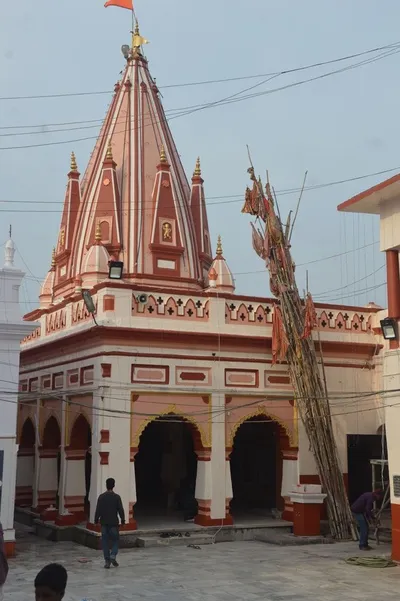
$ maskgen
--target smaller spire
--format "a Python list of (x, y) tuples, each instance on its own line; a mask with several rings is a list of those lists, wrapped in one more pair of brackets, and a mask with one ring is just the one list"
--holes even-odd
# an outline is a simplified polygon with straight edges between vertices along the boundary
[(75, 155), (73, 151), (71, 152), (70, 169), (70, 170), (76, 172), (77, 170), (77, 164)]
[(160, 163), (167, 163), (167, 159), (165, 151), (163, 144), (162, 143), (160, 150)]
[(56, 249), (57, 248), (53, 247), (52, 256), (51, 267), (54, 271), (54, 269), (56, 265)]
[(14, 266), (15, 245), (11, 237), (12, 232), (12, 228), (10, 224), (9, 233), (9, 239), (5, 244), (5, 254), (4, 267), (9, 268), (13, 268)]
[(201, 176), (201, 170), (200, 161), (200, 157), (198, 157), (196, 161), (195, 169), (193, 175), (194, 177), (198, 177)]
[(221, 237), (222, 236), (218, 235), (217, 243), (216, 254), (217, 256), (221, 256), (223, 255), (222, 242)]
[(95, 235), (95, 239), (97, 243), (101, 242), (102, 236), (101, 231), (101, 227), (100, 222), (98, 222), (96, 228)]
[(112, 146), (111, 139), (110, 137), (108, 144), (106, 155), (106, 159), (109, 160), (113, 160)]

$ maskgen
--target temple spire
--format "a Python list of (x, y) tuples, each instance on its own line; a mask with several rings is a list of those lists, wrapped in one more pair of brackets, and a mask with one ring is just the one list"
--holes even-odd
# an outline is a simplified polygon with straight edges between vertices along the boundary
[(148, 40), (140, 35), (139, 26), (137, 19), (135, 25), (134, 30), (132, 33), (132, 49), (134, 54), (136, 54), (140, 52), (140, 50), (141, 46), (149, 43)]
[(112, 138), (110, 138), (108, 143), (106, 155), (106, 159), (109, 160), (113, 160), (112, 146), (111, 139)]
[(161, 144), (160, 153), (160, 163), (167, 163), (167, 159), (164, 146), (162, 145)]
[(101, 227), (100, 222), (98, 222), (96, 227), (95, 238), (96, 243), (100, 243), (102, 238), (101, 229)]
[(219, 235), (217, 240), (216, 255), (218, 256), (222, 256), (223, 254), (222, 243), (221, 236)]
[(199, 177), (201, 176), (201, 172), (200, 157), (198, 157), (196, 161), (196, 163), (195, 168), (193, 174), (194, 177)]
[(76, 172), (78, 168), (77, 169), (77, 165), (76, 158), (74, 152), (71, 152), (70, 166), (70, 170), (74, 172)]

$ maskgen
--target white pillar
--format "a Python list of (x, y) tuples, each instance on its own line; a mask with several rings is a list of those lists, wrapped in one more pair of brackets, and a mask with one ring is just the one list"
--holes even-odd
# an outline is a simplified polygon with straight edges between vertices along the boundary
[(19, 304), (19, 288), (25, 274), (14, 267), (14, 257), (15, 249), (13, 241), (9, 239), (5, 246), (5, 259), (4, 266), (0, 271), (0, 338), (1, 342), (0, 355), (0, 376), (5, 402), (0, 401), (0, 480), (2, 484), (0, 491), (0, 519), (3, 525), (5, 545), (7, 554), (13, 555), (15, 551), (15, 532), (13, 526), (17, 461), (16, 429), (17, 422), (20, 346), (20, 341), (37, 327), (37, 324), (22, 322)]
[(212, 396), (212, 451), (211, 456), (212, 478), (212, 490), (211, 511), (210, 516), (213, 521), (225, 520), (226, 516), (226, 466), (225, 417), (225, 395), (222, 393), (214, 393)]
[(60, 458), (60, 472), (58, 493), (59, 503), (58, 511), (59, 515), (63, 515), (65, 512), (65, 499), (66, 477), (66, 460), (65, 449), (66, 437), (65, 439), (66, 431), (67, 397), (64, 397), (61, 410), (62, 411), (61, 418), (61, 435)]

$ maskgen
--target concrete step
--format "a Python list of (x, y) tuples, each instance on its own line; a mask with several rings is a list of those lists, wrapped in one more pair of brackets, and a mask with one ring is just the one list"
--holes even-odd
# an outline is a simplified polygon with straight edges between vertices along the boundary
[(147, 548), (175, 546), (188, 546), (192, 545), (196, 546), (200, 546), (212, 544), (215, 542), (215, 536), (208, 534), (193, 533), (190, 537), (184, 536), (172, 536), (167, 538), (163, 538), (157, 535), (138, 536), (136, 540), (136, 546), (142, 548)]

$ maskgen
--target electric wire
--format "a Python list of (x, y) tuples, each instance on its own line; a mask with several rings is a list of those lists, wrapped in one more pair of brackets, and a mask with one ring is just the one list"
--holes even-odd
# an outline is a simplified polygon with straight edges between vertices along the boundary
[[(397, 46), (391, 50), (371, 59), (367, 59), (346, 67), (339, 69), (297, 82), (293, 82), (277, 88), (243, 96), (239, 96), (246, 91), (246, 89), (219, 100), (209, 102), (192, 109), (183, 111), (168, 118), (164, 118), (159, 123), (167, 123), (172, 120), (178, 118), (192, 114), (202, 110), (239, 102), (285, 90), (318, 80), (375, 62), (382, 59), (400, 52), (400, 48)], [(50, 142), (12, 146), (0, 147), (0, 150), (12, 150), (34, 148), (75, 143), (88, 140), (100, 139), (101, 135), (96, 136), (92, 136), (68, 140), (61, 140)], [(125, 130), (118, 132), (114, 131), (113, 135), (124, 133)], [(131, 131), (136, 129), (132, 127)], [(272, 76), (276, 77), (281, 74)]]
[[(288, 69), (274, 71), (274, 72), (259, 74), (216, 79), (173, 84), (167, 84), (163, 86), (156, 86), (162, 89), (188, 87), (245, 80), (268, 77), (273, 75), (282, 74), (288, 74), (336, 63), (389, 49), (398, 47), (399, 42), (389, 44), (369, 49), (337, 58)], [(107, 90), (103, 91), (92, 91), (86, 92), (46, 94), (38, 95), (14, 96), (0, 97), (0, 101), (29, 100), (33, 99), (66, 97), (77, 96), (110, 94), (113, 90)]]

